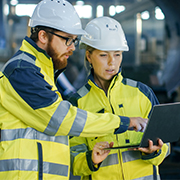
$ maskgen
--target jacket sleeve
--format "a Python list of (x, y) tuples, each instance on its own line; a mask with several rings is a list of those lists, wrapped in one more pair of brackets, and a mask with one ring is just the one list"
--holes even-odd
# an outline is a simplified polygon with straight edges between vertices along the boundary
[[(141, 108), (145, 118), (149, 118), (153, 108), (153, 106), (159, 104), (159, 102), (156, 96), (151, 88), (150, 88), (146, 85), (139, 82), (138, 85), (141, 90), (146, 96), (148, 99), (149, 104), (148, 102), (147, 104), (147, 100), (143, 101), (141, 101)], [(148, 163), (155, 165), (159, 165), (170, 153), (170, 144), (168, 143), (166, 144), (164, 144), (162, 148), (156, 152), (147, 155), (143, 153), (141, 153), (142, 155), (142, 160)]]
[(164, 159), (170, 154), (170, 143), (163, 144), (163, 147), (159, 150), (158, 151), (151, 154), (145, 155), (146, 154), (142, 153), (142, 160), (143, 160), (148, 163), (152, 164), (156, 166), (161, 164)]
[[(1, 75), (0, 84), (0, 100), (3, 107), (11, 114), (15, 117), (23, 122), (27, 125), (39, 131), (49, 135), (56, 136), (64, 135), (77, 136), (83, 136), (87, 137), (92, 136), (102, 136), (115, 131), (119, 133), (126, 131), (129, 125), (129, 118), (121, 118), (118, 116), (110, 114), (97, 114), (88, 112), (77, 108), (73, 106), (67, 101), (63, 101), (60, 94), (54, 84), (54, 82), (50, 83), (46, 80), (44, 76), (41, 72), (40, 68), (34, 65), (29, 66), (23, 60), (21, 63), (14, 61), (15, 65), (11, 63), (8, 65), (6, 67)], [(12, 67), (17, 67), (13, 69)]]
[(92, 152), (88, 151), (88, 146), (86, 138), (80, 137), (74, 137), (70, 139), (70, 143), (71, 161), (71, 172), (76, 176), (87, 176), (93, 173), (93, 172), (98, 170), (98, 167), (94, 167), (92, 163), (91, 157), (91, 153)]

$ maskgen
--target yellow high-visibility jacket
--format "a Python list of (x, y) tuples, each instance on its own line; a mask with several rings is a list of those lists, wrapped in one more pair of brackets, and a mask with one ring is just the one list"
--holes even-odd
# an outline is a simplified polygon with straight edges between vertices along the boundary
[[(114, 142), (114, 146), (122, 146), (140, 143), (143, 132), (127, 131), (117, 135), (111, 134), (101, 137), (96, 136), (87, 138), (79, 137), (74, 137), (70, 138), (72, 171), (75, 176), (81, 176), (81, 179), (86, 180), (92, 179), (93, 180), (131, 180), (129, 179), (138, 180), (154, 180), (160, 179), (158, 168), (158, 166), (170, 152), (169, 144), (164, 144), (161, 150), (151, 154), (147, 155), (144, 154), (139, 151), (131, 151), (127, 149), (111, 150), (110, 153), (104, 161), (98, 167), (94, 167), (91, 158), (91, 153), (95, 143), (103, 141)], [(107, 94), (94, 83), (92, 74), (90, 75), (88, 83), (83, 86), (77, 93), (77, 94), (69, 99), (72, 103), (80, 108), (93, 112), (110, 112), (118, 115), (132, 117), (137, 117), (148, 118), (154, 105), (159, 103), (152, 90), (147, 86), (145, 84), (122, 77), (121, 72), (113, 78), (107, 93)]]
[(54, 77), (54, 72), (52, 60), (46, 53), (46, 52), (38, 47), (34, 41), (27, 37), (25, 37), (19, 50), (5, 65), (0, 73), (0, 180), (33, 180), (40, 179), (47, 180), (60, 179), (65, 180), (69, 179), (70, 159), (70, 153), (68, 136), (81, 136), (85, 137), (105, 135), (111, 133), (116, 129), (115, 133), (119, 133), (127, 130), (129, 123), (129, 118), (125, 118), (110, 114), (99, 114), (87, 112), (71, 105), (68, 101), (63, 101), (61, 96), (56, 87)]

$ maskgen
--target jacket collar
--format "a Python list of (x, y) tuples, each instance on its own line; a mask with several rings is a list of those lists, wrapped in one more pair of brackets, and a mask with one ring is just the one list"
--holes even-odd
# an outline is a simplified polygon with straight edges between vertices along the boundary
[(22, 47), (21, 45), (20, 50), (28, 53), (34, 56), (35, 58), (36, 56), (36, 61), (38, 61), (42, 64), (43, 64), (48, 67), (50, 67), (54, 69), (53, 66), (52, 58), (47, 54), (45, 50), (44, 50), (39, 47), (38, 46), (33, 40), (26, 36), (23, 41), (22, 43)]
[[(24, 39), (23, 44), (21, 48), (21, 50), (23, 50), (30, 53), (30, 54), (34, 53), (32, 54), (40, 60), (38, 61), (40, 61), (45, 64), (52, 66), (53, 66), (52, 60), (50, 56), (48, 55), (46, 51), (40, 48), (33, 40), (26, 36)], [(60, 70), (56, 70), (58, 71), (54, 72), (55, 74), (55, 81), (56, 81), (59, 75), (66, 70), (66, 67)]]
[(24, 39), (25, 41), (29, 43), (33, 48), (34, 46), (34, 50), (35, 48), (39, 53), (43, 53), (49, 60), (50, 58), (50, 57), (45, 50), (41, 49), (33, 40), (26, 36)]

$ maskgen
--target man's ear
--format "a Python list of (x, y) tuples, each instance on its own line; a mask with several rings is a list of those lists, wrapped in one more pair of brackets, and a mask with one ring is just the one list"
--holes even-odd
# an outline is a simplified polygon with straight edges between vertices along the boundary
[(44, 30), (40, 30), (38, 33), (38, 38), (40, 42), (44, 45), (48, 42), (48, 39), (47, 34)]

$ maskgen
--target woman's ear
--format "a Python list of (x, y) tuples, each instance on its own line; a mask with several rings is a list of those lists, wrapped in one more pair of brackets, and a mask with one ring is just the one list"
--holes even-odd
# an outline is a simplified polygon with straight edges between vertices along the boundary
[(88, 51), (86, 51), (86, 57), (90, 64), (92, 64), (91, 57), (91, 53)]

